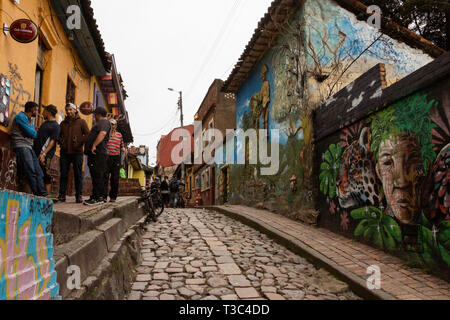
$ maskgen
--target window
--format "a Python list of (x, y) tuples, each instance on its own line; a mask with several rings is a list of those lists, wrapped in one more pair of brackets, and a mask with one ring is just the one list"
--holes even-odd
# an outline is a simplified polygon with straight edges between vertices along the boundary
[(207, 142), (206, 131), (207, 130), (203, 129), (202, 134), (202, 141), (203, 139), (202, 143), (203, 149), (205, 149), (207, 145)]
[(35, 79), (35, 83), (34, 100), (39, 106), (39, 112), (37, 117), (35, 118), (34, 123), (36, 128), (39, 128), (44, 121), (43, 117), (42, 116), (41, 104), (42, 96), (42, 85), (43, 71), (38, 64), (36, 68)]
[(75, 103), (75, 93), (76, 89), (75, 85), (70, 78), (71, 77), (67, 77), (66, 97), (66, 104), (71, 103)]
[(210, 173), (209, 168), (204, 171), (203, 172), (201, 176), (202, 183), (201, 184), (202, 187), (201, 190), (204, 191), (208, 190), (210, 187)]
[(208, 134), (208, 141), (211, 145), (213, 142), (213, 134), (212, 129), (214, 129), (214, 119), (211, 119), (208, 126), (209, 130), (210, 130)]

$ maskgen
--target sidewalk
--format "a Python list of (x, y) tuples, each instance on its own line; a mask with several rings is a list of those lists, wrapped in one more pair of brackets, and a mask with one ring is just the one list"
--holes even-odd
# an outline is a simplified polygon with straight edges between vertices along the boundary
[[(218, 206), (209, 208), (223, 213), (255, 228), (262, 232), (267, 234), (293, 251), (303, 255), (347, 282), (354, 290), (370, 299), (405, 300), (450, 300), (450, 284), (443, 280), (427, 274), (421, 270), (408, 267), (403, 260), (379, 250), (327, 230), (306, 225), (276, 214), (266, 211), (243, 206)], [(372, 265), (380, 266), (381, 272), (382, 290), (371, 291), (367, 289), (366, 282), (367, 276), (367, 268)]]

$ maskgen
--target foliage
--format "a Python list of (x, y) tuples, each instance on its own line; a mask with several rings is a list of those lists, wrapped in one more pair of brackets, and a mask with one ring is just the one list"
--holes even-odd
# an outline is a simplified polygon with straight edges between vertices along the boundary
[(432, 225), (422, 213), (422, 223), (419, 227), (418, 244), (423, 249), (422, 256), (425, 263), (430, 266), (436, 266), (439, 261), (441, 261), (450, 267), (450, 221), (444, 220), (436, 226)]
[(359, 0), (366, 5), (378, 5), (381, 9), (384, 17), (391, 19), (401, 25), (408, 28), (432, 42), (443, 49), (450, 50), (450, 5), (449, 1), (437, 0)]
[(331, 199), (335, 197), (336, 193), (336, 185), (339, 172), (342, 152), (341, 146), (338, 144), (336, 145), (332, 144), (329, 148), (324, 155), (324, 162), (322, 163), (320, 168), (321, 172), (319, 177), (320, 181), (320, 190), (323, 194), (328, 195)]
[(366, 241), (372, 243), (380, 249), (385, 249), (389, 251), (394, 251), (397, 249), (398, 245), (402, 243), (402, 234), (399, 226), (395, 219), (390, 216), (384, 214), (380, 209), (373, 207), (365, 207), (352, 211), (351, 214), (352, 218), (356, 220), (361, 220), (361, 221), (355, 230), (354, 234), (356, 238), (362, 238)]
[(386, 110), (379, 112), (371, 118), (371, 128), (372, 140), (371, 151), (378, 156), (378, 151), (382, 141), (388, 140), (392, 136), (396, 134), (398, 130), (396, 123), (395, 109), (391, 108), (386, 109)]
[(401, 131), (415, 136), (422, 147), (422, 158), (425, 162), (425, 170), (432, 164), (436, 157), (436, 153), (433, 151), (432, 132), (435, 126), (430, 116), (430, 109), (436, 104), (436, 100), (427, 101), (426, 95), (420, 94), (416, 94), (409, 97), (406, 101), (402, 101), (393, 106), (396, 109), (397, 123)]
[(378, 113), (371, 117), (371, 123), (372, 139), (371, 150), (378, 156), (379, 147), (382, 142), (389, 139), (393, 136), (404, 133), (416, 137), (422, 149), (421, 152), (424, 163), (425, 170), (429, 170), (428, 169), (436, 157), (433, 147), (432, 136), (432, 131), (435, 127), (430, 116), (430, 109), (437, 103), (434, 100), (428, 101), (426, 95), (418, 93), (407, 98), (399, 102), (387, 109)]

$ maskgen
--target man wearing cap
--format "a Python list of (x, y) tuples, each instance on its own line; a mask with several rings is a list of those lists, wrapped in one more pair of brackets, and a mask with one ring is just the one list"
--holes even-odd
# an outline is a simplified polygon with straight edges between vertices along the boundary
[(44, 106), (43, 116), (46, 121), (42, 125), (39, 129), (37, 133), (37, 138), (35, 139), (33, 148), (36, 155), (37, 156), (44, 175), (44, 181), (46, 188), (47, 192), (51, 193), (51, 185), (52, 179), (49, 173), (50, 169), (51, 162), (55, 154), (56, 150), (56, 144), (59, 138), (60, 132), (60, 127), (56, 120), (57, 109), (53, 104), (48, 106)]
[(123, 140), (122, 134), (117, 131), (117, 121), (113, 119), (110, 119), (110, 123), (112, 128), (109, 141), (107, 145), (108, 149), (108, 162), (107, 179), (106, 184), (108, 185), (110, 180), (110, 191), (109, 196), (111, 202), (115, 202), (118, 196), (120, 175), (120, 164), (121, 160), (120, 156), (121, 152), (125, 153), (126, 152)]
[(107, 147), (107, 142), (108, 144), (111, 129), (111, 125), (107, 118), (107, 113), (106, 109), (99, 107), (94, 112), (96, 122), (91, 131), (85, 143), (85, 153), (88, 157), (88, 164), (92, 179), (92, 194), (90, 199), (84, 202), (85, 205), (92, 205), (101, 204), (106, 202), (108, 188), (107, 181), (108, 152)]
[(59, 140), (59, 143), (61, 147), (60, 164), (60, 180), (59, 201), (65, 202), (66, 198), (69, 172), (72, 163), (73, 166), (76, 194), (76, 203), (83, 203), (82, 195), (83, 181), (83, 162), (84, 144), (89, 134), (89, 128), (85, 120), (79, 116), (78, 107), (71, 103), (70, 103), (65, 106), (66, 117), (61, 124), (61, 132)]

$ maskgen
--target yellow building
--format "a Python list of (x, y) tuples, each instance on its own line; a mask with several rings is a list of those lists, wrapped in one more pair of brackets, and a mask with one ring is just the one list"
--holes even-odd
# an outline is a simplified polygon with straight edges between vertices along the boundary
[[(18, 3), (14, 1), (0, 0), (0, 20), (2, 26), (10, 27), (13, 22), (19, 19), (27, 19), (33, 21), (39, 30), (37, 39), (29, 43), (20, 43), (12, 38), (11, 30), (4, 30), (0, 35), (0, 75), (4, 80), (4, 97), (0, 97), (0, 163), (2, 168), (0, 178), (0, 188), (16, 189), (15, 166), (15, 157), (9, 149), (9, 134), (13, 118), (18, 113), (24, 110), (24, 104), (28, 101), (34, 101), (42, 105), (53, 104), (58, 107), (59, 113), (56, 120), (62, 121), (65, 115), (64, 108), (68, 101), (79, 105), (89, 100), (95, 107), (104, 106), (112, 112), (107, 103), (111, 93), (105, 94), (100, 80), (110, 74), (112, 58), (105, 50), (103, 42), (94, 19), (92, 9), (88, 0), (70, 0), (66, 1), (54, 0), (29, 0)], [(80, 28), (73, 29), (68, 27), (67, 18), (73, 17), (74, 11), (67, 13), (68, 5), (77, 5), (80, 1)], [(93, 116), (81, 116), (92, 126)], [(40, 125), (43, 119), (36, 119), (36, 126)], [(121, 91), (119, 96), (123, 99)]]

